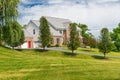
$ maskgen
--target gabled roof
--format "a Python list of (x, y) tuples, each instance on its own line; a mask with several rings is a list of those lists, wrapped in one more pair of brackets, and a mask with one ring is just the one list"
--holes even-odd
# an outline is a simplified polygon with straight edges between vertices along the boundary
[[(63, 30), (69, 27), (69, 24), (72, 22), (70, 20), (61, 18), (49, 17), (47, 16), (46, 18), (48, 22), (49, 27), (50, 25), (50, 30), (53, 36), (62, 36), (62, 34), (59, 34), (61, 33), (57, 30)], [(29, 22), (31, 22), (37, 26), (38, 28), (40, 25), (40, 24), (39, 20), (32, 20)]]
[(40, 24), (39, 20), (29, 20), (32, 22), (38, 27), (40, 26)]
[(57, 31), (51, 27), (50, 28), (51, 34), (54, 36), (61, 36), (63, 35), (58, 32), (60, 31)]
[(65, 28), (69, 27), (69, 24), (72, 22), (70, 20), (61, 18), (50, 17), (46, 16), (46, 18), (49, 24), (53, 26), (56, 30), (67, 29)]
[[(69, 28), (69, 24), (72, 22), (70, 20), (61, 18), (58, 18), (45, 16), (50, 26), (57, 30), (63, 30), (67, 28), (68, 26)], [(39, 27), (40, 23), (39, 20), (31, 20), (35, 25)]]

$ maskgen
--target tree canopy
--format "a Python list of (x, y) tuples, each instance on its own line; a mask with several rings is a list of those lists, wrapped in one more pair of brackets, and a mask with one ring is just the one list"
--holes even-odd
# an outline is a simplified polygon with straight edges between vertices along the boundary
[(77, 25), (81, 30), (81, 34), (83, 38), (88, 38), (89, 36), (90, 35), (86, 32), (89, 30), (87, 25), (85, 24), (79, 24), (81, 23), (77, 24)]
[(45, 48), (45, 47), (49, 45), (51, 41), (51, 35), (50, 28), (48, 24), (48, 22), (44, 16), (43, 15), (40, 19), (40, 24), (39, 28), (40, 32), (39, 33), (39, 40), (41, 43), (44, 50)]
[(100, 41), (99, 44), (99, 51), (103, 53), (104, 55), (104, 59), (106, 57), (106, 53), (109, 53), (111, 50), (111, 41), (109, 31), (107, 28), (103, 28), (101, 31), (99, 41)]
[(76, 50), (80, 45), (80, 39), (79, 34), (76, 27), (75, 23), (71, 23), (70, 26), (70, 39), (68, 43), (68, 48), (73, 51), (72, 52), (74, 55), (74, 50)]
[[(23, 32), (21, 26), (17, 21), (18, 12), (17, 8), (18, 6), (19, 0), (0, 0), (0, 41), (4, 41), (5, 43), (6, 44), (12, 47), (15, 47), (19, 45), (17, 44), (20, 44), (21, 36), (21, 35), (24, 36), (22, 33)], [(22, 43), (24, 40), (21, 41)]]
[(110, 35), (114, 44), (116, 47), (117, 51), (120, 51), (120, 23), (119, 23), (117, 28), (115, 28), (114, 27), (113, 32), (110, 33)]

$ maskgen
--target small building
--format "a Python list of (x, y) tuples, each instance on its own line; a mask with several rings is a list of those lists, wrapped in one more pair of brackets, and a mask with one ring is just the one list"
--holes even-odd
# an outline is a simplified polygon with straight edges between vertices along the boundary
[[(46, 18), (48, 22), (49, 28), (50, 26), (50, 31), (52, 35), (52, 38), (51, 45), (54, 46), (57, 44), (60, 46), (62, 46), (63, 43), (67, 43), (67, 42), (69, 39), (70, 34), (69, 27), (69, 26), (71, 22), (70, 20), (61, 18), (50, 17), (46, 17)], [(24, 27), (25, 42), (22, 46), (21, 44), (21, 48), (39, 48), (41, 45), (38, 40), (39, 36), (39, 28), (40, 24), (39, 20), (30, 20), (28, 24)], [(80, 38), (82, 38), (81, 36)]]

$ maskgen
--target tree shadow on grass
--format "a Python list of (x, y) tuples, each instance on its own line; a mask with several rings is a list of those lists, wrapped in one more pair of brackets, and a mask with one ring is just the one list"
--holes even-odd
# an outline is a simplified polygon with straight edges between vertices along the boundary
[(48, 52), (50, 50), (38, 49), (34, 49), (34, 51), (39, 52)]
[(65, 56), (69, 56), (76, 57), (77, 54), (76, 53), (72, 54), (72, 52), (63, 52)]
[(80, 51), (91, 52), (96, 52), (90, 49), (88, 50), (82, 50)]
[(96, 55), (91, 56), (96, 59), (103, 60), (108, 60), (109, 58), (108, 57), (104, 58), (103, 56), (97, 55)]
[(32, 50), (36, 52), (48, 52), (48, 50), (40, 49), (16, 49), (15, 50), (19, 51), (23, 51), (27, 50), (25, 51)]
[(14, 49), (17, 51), (23, 51), (23, 49)]

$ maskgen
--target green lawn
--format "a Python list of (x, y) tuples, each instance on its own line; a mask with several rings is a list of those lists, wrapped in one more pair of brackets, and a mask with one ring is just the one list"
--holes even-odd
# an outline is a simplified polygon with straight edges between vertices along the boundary
[[(103, 55), (103, 53), (99, 52), (99, 49), (95, 48), (77, 48), (79, 49), (75, 50), (75, 52), (85, 52), (91, 54), (99, 54)], [(111, 52), (106, 55), (108, 56), (120, 56), (120, 52)], [(63, 48), (66, 50), (68, 50), (68, 48), (66, 47)]]
[[(100, 50), (96, 48), (79, 48), (75, 51), (77, 52), (81, 52), (82, 51), (87, 52), (91, 54), (104, 54), (98, 51)], [(108, 56), (120, 56), (120, 52), (111, 52), (106, 55)]]
[(94, 57), (86, 55), (80, 54), (75, 57), (73, 57), (68, 53), (64, 53), (57, 51), (49, 51), (43, 52), (36, 50), (27, 50), (19, 51), (7, 49), (0, 47), (0, 80), (120, 80), (120, 59), (112, 59), (104, 60), (99, 58), (101, 57)]

